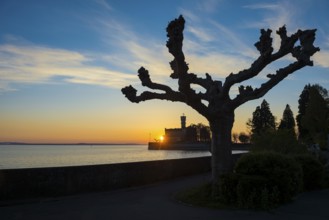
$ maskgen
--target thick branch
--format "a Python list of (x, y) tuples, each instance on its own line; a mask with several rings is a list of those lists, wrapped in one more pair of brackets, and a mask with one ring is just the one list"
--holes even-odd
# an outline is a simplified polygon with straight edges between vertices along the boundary
[(188, 79), (190, 83), (191, 84), (195, 84), (200, 86), (204, 88), (206, 91), (205, 93), (201, 93), (201, 92), (197, 94), (200, 98), (200, 99), (205, 100), (209, 102), (220, 97), (222, 93), (222, 83), (221, 81), (213, 80), (211, 76), (207, 73), (206, 74), (206, 78), (197, 77), (195, 74), (191, 73), (188, 74)]
[[(249, 69), (243, 70), (236, 74), (230, 74), (226, 79), (224, 84), (223, 93), (228, 96), (229, 91), (231, 87), (235, 84), (249, 79), (254, 77), (260, 73), (266, 66), (272, 62), (277, 60), (285, 56), (290, 53), (298, 60), (301, 60), (309, 65), (313, 65), (309, 58), (320, 48), (315, 48), (313, 44), (315, 37), (315, 30), (309, 30), (303, 31), (299, 30), (294, 34), (289, 37), (286, 34), (286, 29), (284, 25), (277, 32), (281, 39), (281, 44), (280, 48), (276, 53), (272, 54), (273, 50), (272, 45), (272, 39), (270, 36), (271, 30), (266, 30), (268, 31), (261, 30), (261, 36), (259, 41), (255, 45), (258, 50), (259, 50), (260, 54), (259, 58), (253, 63)], [(294, 47), (295, 43), (300, 39), (301, 46)]]
[(172, 21), (168, 24), (167, 29), (166, 28), (168, 40), (166, 45), (170, 53), (174, 56), (174, 60), (170, 62), (171, 70), (172, 68), (173, 72), (171, 75), (172, 78), (176, 79), (187, 74), (188, 68), (188, 66), (186, 62), (185, 63), (185, 58), (184, 54), (182, 50), (184, 37), (183, 36), (183, 32), (185, 24), (185, 19), (181, 16), (179, 16), (179, 18)]
[(276, 74), (271, 74), (270, 78), (266, 83), (262, 84), (260, 88), (253, 89), (250, 85), (245, 88), (242, 86), (239, 87), (239, 93), (240, 93), (236, 98), (232, 100), (231, 104), (234, 109), (246, 102), (252, 100), (257, 99), (263, 96), (275, 86), (290, 74), (306, 66), (306, 64), (300, 61), (297, 61), (277, 71)]
[(167, 34), (168, 40), (166, 45), (169, 51), (174, 57), (174, 58), (170, 63), (171, 68), (174, 72), (170, 75), (174, 79), (178, 79), (178, 89), (181, 93), (185, 95), (185, 102), (193, 108), (199, 111), (202, 109), (202, 112), (205, 112), (206, 106), (202, 103), (202, 99), (206, 96), (197, 94), (191, 87), (192, 83), (200, 85), (205, 88), (208, 88), (209, 80), (207, 79), (198, 78), (195, 74), (188, 73), (188, 65), (185, 61), (185, 57), (182, 49), (183, 45), (183, 33), (185, 22), (183, 16), (179, 16), (179, 18), (174, 20), (170, 22), (167, 28)]
[(176, 102), (184, 102), (184, 96), (183, 96), (178, 92), (173, 92), (175, 91), (164, 93), (158, 93), (147, 91), (143, 92), (139, 95), (137, 95), (137, 90), (133, 87), (131, 85), (126, 87), (121, 90), (128, 100), (135, 103), (140, 103), (138, 102), (145, 101), (155, 99), (166, 100)]
[(204, 89), (208, 89), (211, 85), (213, 82), (213, 81), (211, 77), (207, 72), (206, 74), (206, 78), (196, 77), (198, 76), (193, 73), (189, 73), (188, 75), (188, 79), (190, 82), (190, 83), (198, 85), (204, 88)]
[[(141, 81), (143, 86), (153, 90), (160, 90), (165, 93), (159, 93), (147, 91), (142, 92), (140, 95), (137, 95), (137, 90), (133, 87), (131, 85), (126, 87), (121, 90), (124, 95), (126, 96), (129, 101), (136, 103), (149, 100), (156, 99), (171, 101), (176, 102), (183, 102), (190, 106), (203, 115), (207, 115), (207, 107), (200, 101), (202, 96), (194, 93), (195, 96), (187, 98), (186, 94), (172, 90), (170, 87), (162, 84), (152, 82), (150, 78), (149, 72), (142, 66), (138, 71), (138, 76)], [(192, 75), (189, 76), (192, 77)]]
[(143, 86), (147, 87), (151, 89), (157, 90), (161, 90), (166, 92), (169, 93), (174, 91), (168, 86), (152, 82), (150, 78), (150, 76), (148, 70), (143, 67), (141, 67), (138, 71), (139, 75), (138, 73), (139, 78), (141, 81)]
[[(234, 99), (232, 103), (236, 107), (246, 102), (247, 101), (259, 98), (263, 96), (272, 88), (290, 74), (297, 70), (302, 68), (308, 65), (312, 67), (313, 63), (310, 58), (314, 53), (320, 50), (318, 47), (314, 47), (313, 43), (315, 39), (315, 29), (313, 30), (299, 31), (295, 34), (290, 37), (286, 37), (286, 31), (285, 27), (281, 27), (277, 32), (280, 36), (282, 40), (280, 50), (276, 53), (270, 56), (269, 59), (271, 62), (280, 58), (285, 54), (290, 52), (297, 60), (297, 61), (277, 71), (276, 74), (269, 74), (266, 76), (270, 79), (259, 88), (254, 90), (250, 86), (245, 89), (241, 86), (239, 89), (240, 94)], [(238, 81), (254, 74), (252, 73), (246, 73), (243, 75), (232, 76), (236, 78), (231, 81), (240, 82)], [(300, 46), (293, 47), (298, 38), (300, 41)]]
[(142, 85), (153, 90), (160, 90), (164, 92), (165, 93), (158, 93), (146, 91), (137, 96), (137, 90), (133, 87), (131, 85), (122, 89), (122, 93), (132, 102), (139, 103), (137, 102), (144, 101), (154, 99), (158, 99), (172, 101), (179, 101), (184, 102), (184, 95), (179, 92), (177, 92), (173, 90), (168, 86), (152, 82), (149, 75), (148, 70), (147, 70), (143, 67), (141, 67), (138, 71), (138, 76), (142, 83)]

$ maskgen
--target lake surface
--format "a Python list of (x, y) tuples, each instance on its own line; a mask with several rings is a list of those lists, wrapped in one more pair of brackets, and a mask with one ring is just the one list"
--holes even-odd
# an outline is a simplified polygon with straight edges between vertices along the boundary
[(148, 145), (0, 145), (0, 169), (30, 168), (43, 167), (57, 167), (83, 165), (106, 164), (143, 161), (161, 160), (172, 159), (197, 157), (210, 156), (211, 154), (205, 151), (184, 151), (148, 150)]
[[(130, 162), (147, 161), (173, 159), (200, 157), (211, 156), (211, 153), (206, 151), (187, 151), (165, 150), (148, 150), (148, 145), (0, 145), (0, 169), (30, 168), (45, 167), (58, 167), (84, 165), (107, 164)], [(239, 151), (234, 152), (238, 153)]]

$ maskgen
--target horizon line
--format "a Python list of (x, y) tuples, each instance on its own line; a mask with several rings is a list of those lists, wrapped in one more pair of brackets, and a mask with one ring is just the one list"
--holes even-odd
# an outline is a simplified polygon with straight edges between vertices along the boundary
[(73, 143), (51, 143), (43, 142), (45, 143), (37, 142), (39, 143), (27, 142), (0, 142), (0, 145), (144, 145), (146, 144), (138, 143), (104, 143), (95, 143), (91, 142)]

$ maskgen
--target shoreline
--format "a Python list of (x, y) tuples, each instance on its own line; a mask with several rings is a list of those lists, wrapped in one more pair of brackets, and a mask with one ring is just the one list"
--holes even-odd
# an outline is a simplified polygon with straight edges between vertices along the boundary
[(17, 142), (0, 142), (0, 145), (145, 145), (147, 144), (131, 143), (35, 143)]

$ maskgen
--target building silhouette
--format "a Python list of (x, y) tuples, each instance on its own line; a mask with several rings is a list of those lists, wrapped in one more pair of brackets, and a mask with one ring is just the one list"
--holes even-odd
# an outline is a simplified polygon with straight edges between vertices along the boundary
[(166, 142), (171, 143), (186, 143), (205, 142), (210, 142), (211, 137), (210, 136), (210, 132), (209, 127), (205, 126), (201, 124), (195, 125), (191, 125), (187, 127), (186, 126), (186, 117), (184, 114), (180, 117), (181, 123), (181, 128), (168, 128), (170, 129), (165, 128), (165, 133), (164, 137)]
[[(181, 128), (165, 128), (165, 133), (163, 141), (157, 140), (154, 142), (148, 142), (148, 150), (185, 150), (189, 151), (193, 150), (204, 151), (211, 151), (211, 135), (209, 126), (206, 126), (200, 123), (196, 125), (192, 123), (190, 126), (186, 126), (186, 117), (184, 114), (180, 117), (181, 123)], [(232, 150), (243, 150), (248, 151), (251, 144), (242, 144), (232, 143)]]

